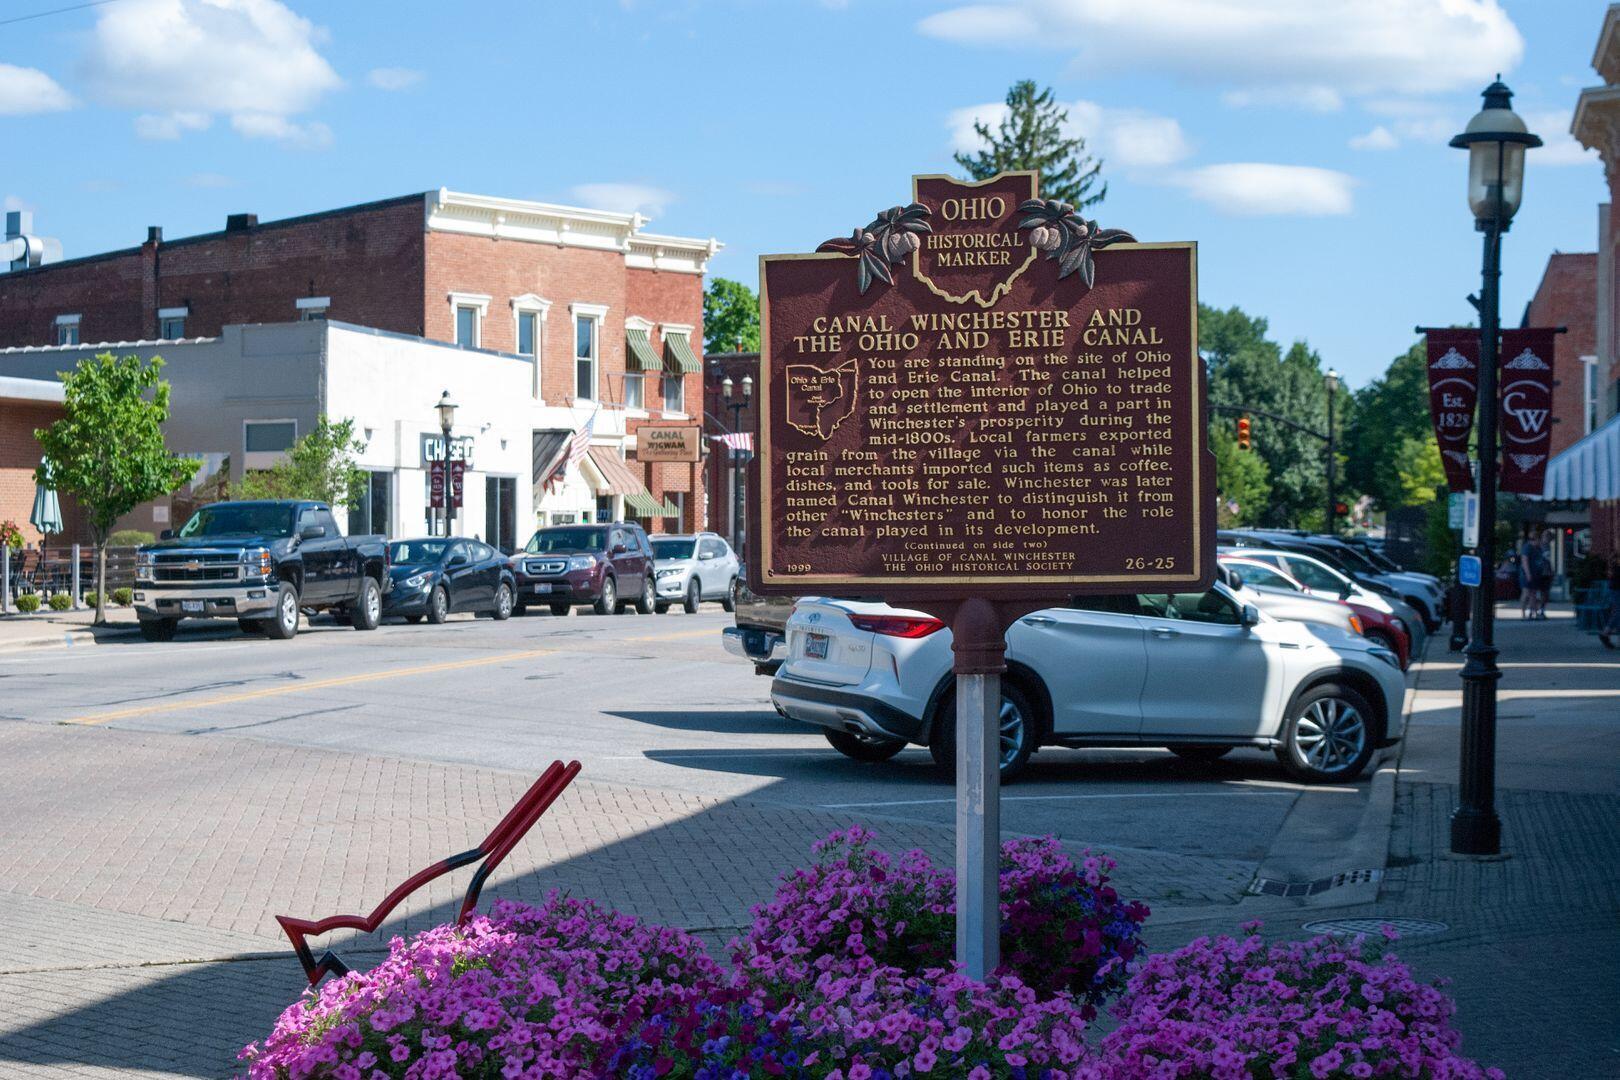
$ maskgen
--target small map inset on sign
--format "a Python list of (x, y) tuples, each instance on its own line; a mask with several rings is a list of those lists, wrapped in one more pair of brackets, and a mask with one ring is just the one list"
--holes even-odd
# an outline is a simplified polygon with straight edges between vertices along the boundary
[(786, 400), (787, 422), (798, 431), (825, 439), (831, 436), (841, 422), (853, 412), (856, 401), (857, 379), (857, 362), (852, 359), (834, 368), (827, 369), (808, 364), (791, 364), (786, 367)]

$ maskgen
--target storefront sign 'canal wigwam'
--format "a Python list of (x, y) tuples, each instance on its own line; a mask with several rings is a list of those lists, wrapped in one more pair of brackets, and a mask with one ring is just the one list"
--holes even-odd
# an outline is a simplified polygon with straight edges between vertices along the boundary
[(1039, 200), (1034, 173), (1007, 173), (976, 185), (941, 176), (916, 176), (911, 205), (888, 210), (847, 239), (829, 241), (815, 254), (764, 256), (761, 261), (764, 360), (752, 585), (764, 593), (883, 596), (890, 599), (1033, 598), (1085, 593), (1192, 591), (1207, 586), (1214, 569), (1213, 459), (1206, 450), (1204, 386), (1197, 346), (1196, 249), (1193, 243), (1139, 243), (1120, 230), (1100, 229), (1063, 204)]

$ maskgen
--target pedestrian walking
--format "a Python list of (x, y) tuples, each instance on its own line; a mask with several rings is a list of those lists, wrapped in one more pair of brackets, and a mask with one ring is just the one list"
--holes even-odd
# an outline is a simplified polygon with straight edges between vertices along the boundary
[(1518, 558), (1518, 567), (1521, 586), (1521, 616), (1528, 620), (1545, 619), (1545, 606), (1551, 582), (1551, 569), (1543, 537), (1536, 534), (1521, 541)]
[(1610, 562), (1607, 578), (1607, 604), (1604, 620), (1597, 636), (1602, 644), (1609, 649), (1615, 649), (1614, 637), (1620, 634), (1620, 558), (1613, 558)]

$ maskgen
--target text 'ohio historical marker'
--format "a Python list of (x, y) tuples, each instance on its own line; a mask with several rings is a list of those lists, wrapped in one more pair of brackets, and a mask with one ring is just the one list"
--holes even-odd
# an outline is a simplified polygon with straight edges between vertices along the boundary
[(914, 204), (886, 211), (848, 240), (828, 241), (817, 254), (764, 256), (760, 261), (764, 354), (760, 375), (762, 415), (753, 586), (759, 592), (880, 596), (891, 599), (1040, 597), (1081, 593), (1190, 590), (1211, 580), (1214, 563), (1212, 460), (1206, 451), (1202, 368), (1197, 350), (1196, 251), (1193, 243), (1141, 243), (1083, 220), (1062, 204), (1037, 201), (1037, 176), (1010, 172), (977, 185), (931, 175), (913, 179)]

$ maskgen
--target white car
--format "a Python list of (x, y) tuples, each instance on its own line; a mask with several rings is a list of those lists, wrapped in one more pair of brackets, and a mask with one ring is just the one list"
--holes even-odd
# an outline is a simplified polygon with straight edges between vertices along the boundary
[[(1214, 760), (1238, 746), (1270, 747), (1291, 774), (1308, 781), (1345, 781), (1360, 775), (1377, 749), (1400, 737), (1405, 683), (1395, 654), (1362, 638), (1321, 626), (1274, 620), (1218, 584), (1206, 593), (1078, 598), (1072, 606), (1045, 609), (1019, 619), (1007, 633), (1007, 673), (1002, 677), (1001, 768), (1004, 779), (1016, 775), (1040, 745), (1079, 747), (1159, 746), (1198, 760)], [(870, 602), (813, 598), (799, 601), (787, 625), (787, 658), (771, 684), (772, 704), (785, 717), (820, 726), (835, 749), (861, 761), (886, 761), (909, 743), (928, 746), (941, 768), (952, 769), (955, 736), (951, 633), (939, 620), (923, 613)]]
[(1329, 599), (1345, 600), (1366, 606), (1400, 620), (1402, 626), (1412, 638), (1414, 651), (1420, 650), (1426, 631), (1426, 623), (1421, 612), (1415, 610), (1401, 599), (1367, 588), (1319, 559), (1292, 551), (1250, 547), (1222, 547), (1218, 548), (1218, 557), (1236, 557), (1276, 567), (1302, 585), (1308, 595)]
[(649, 537), (654, 557), (655, 612), (666, 613), (671, 605), (679, 603), (688, 614), (695, 614), (703, 601), (719, 600), (727, 611), (734, 611), (741, 573), (738, 558), (728, 543), (717, 534), (704, 532), (693, 535), (656, 535)]
[(1218, 580), (1232, 590), (1240, 602), (1253, 604), (1274, 618), (1323, 625), (1354, 635), (1362, 635), (1365, 631), (1360, 618), (1346, 602), (1309, 595), (1302, 587), (1288, 587), (1286, 576), (1282, 572), (1263, 563), (1221, 556), (1217, 568)]

